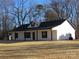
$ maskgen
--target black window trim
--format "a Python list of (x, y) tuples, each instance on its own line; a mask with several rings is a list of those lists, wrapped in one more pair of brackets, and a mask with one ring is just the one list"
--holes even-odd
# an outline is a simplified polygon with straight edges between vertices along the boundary
[[(24, 38), (31, 38), (31, 32), (24, 32)], [(28, 34), (28, 35), (27, 36), (27, 34)]]
[[(42, 31), (42, 38), (48, 38), (48, 31)], [(43, 35), (45, 32), (45, 36)]]

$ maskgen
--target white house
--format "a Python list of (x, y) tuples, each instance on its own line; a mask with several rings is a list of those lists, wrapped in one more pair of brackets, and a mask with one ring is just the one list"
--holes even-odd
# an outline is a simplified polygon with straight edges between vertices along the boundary
[(37, 22), (33, 22), (33, 21), (29, 24), (25, 24), (21, 26), (20, 26), (14, 30), (13, 29), (10, 33), (12, 36), (12, 40), (58, 40), (63, 39), (61, 40), (69, 39), (69, 38), (71, 35), (74, 40), (75, 38), (75, 30), (73, 26), (66, 20), (53, 20), (53, 21), (39, 22), (41, 23)]

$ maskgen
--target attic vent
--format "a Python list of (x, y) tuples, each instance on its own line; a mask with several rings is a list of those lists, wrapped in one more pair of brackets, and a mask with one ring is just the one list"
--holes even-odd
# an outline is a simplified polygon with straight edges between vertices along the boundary
[(31, 24), (32, 27), (36, 25), (35, 24), (33, 21)]

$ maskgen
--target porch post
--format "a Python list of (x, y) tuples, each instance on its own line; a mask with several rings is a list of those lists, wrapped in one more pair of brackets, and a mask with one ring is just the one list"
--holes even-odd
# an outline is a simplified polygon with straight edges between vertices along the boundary
[(51, 31), (51, 41), (52, 39), (52, 29)]
[(37, 38), (36, 38), (38, 41), (38, 31), (37, 29), (36, 34)]

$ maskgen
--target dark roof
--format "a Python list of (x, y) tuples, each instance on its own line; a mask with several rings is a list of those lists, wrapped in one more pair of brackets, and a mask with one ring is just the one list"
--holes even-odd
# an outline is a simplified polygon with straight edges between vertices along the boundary
[[(37, 27), (28, 28), (28, 26), (31, 24), (26, 24), (22, 25), (15, 29), (17, 31), (23, 31), (32, 30), (36, 30), (47, 29), (51, 29), (51, 28), (59, 25), (63, 23), (65, 20), (55, 20), (51, 21), (41, 22), (39, 26)], [(14, 30), (13, 29), (13, 31), (14, 31)]]
[(30, 24), (26, 24), (22, 25), (12, 30), (15, 31), (20, 31), (27, 28), (29, 25)]
[(66, 20), (54, 20), (52, 21), (42, 22), (39, 27), (54, 27), (59, 25), (65, 21)]

